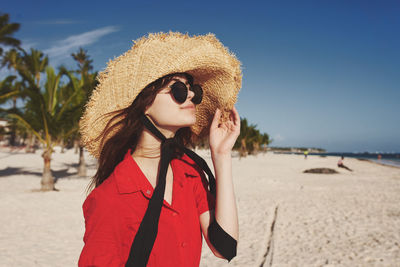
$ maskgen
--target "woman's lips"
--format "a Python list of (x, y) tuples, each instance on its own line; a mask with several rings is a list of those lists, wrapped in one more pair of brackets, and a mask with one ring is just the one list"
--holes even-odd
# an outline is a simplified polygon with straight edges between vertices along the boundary
[(195, 109), (195, 106), (194, 105), (190, 105), (192, 106), (183, 107), (183, 109)]

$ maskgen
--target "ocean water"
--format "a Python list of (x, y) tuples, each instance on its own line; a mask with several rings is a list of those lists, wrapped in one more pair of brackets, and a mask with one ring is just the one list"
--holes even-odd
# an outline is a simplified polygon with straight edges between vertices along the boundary
[[(370, 160), (379, 163), (392, 166), (400, 167), (400, 153), (352, 153), (344, 152), (342, 153), (337, 152), (333, 153), (309, 153), (309, 155), (331, 156), (335, 156), (339, 157), (344, 156), (344, 158), (348, 157), (353, 158)], [(378, 159), (378, 155), (381, 155), (381, 159)]]

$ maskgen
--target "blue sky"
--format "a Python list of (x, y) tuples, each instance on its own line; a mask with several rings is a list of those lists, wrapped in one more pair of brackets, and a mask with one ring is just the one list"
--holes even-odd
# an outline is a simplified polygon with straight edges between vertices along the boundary
[(149, 32), (170, 31), (187, 32), (191, 35), (211, 32), (239, 58), (243, 67), (243, 82), (236, 106), (240, 115), (256, 125), (261, 132), (267, 132), (274, 141), (271, 146), (291, 146), (320, 147), (332, 152), (400, 152), (400, 1), (184, 1), (100, 1), (8, 1), (2, 4), (1, 12), (10, 13), (11, 21), (21, 23), (21, 28), (15, 36), (22, 40), (24, 48), (34, 47), (43, 51), (49, 55), (51, 64), (56, 67), (61, 64), (74, 67), (70, 54), (77, 51), (80, 46), (86, 49), (94, 61), (95, 70), (103, 70), (108, 60), (120, 55), (131, 47), (133, 41)]

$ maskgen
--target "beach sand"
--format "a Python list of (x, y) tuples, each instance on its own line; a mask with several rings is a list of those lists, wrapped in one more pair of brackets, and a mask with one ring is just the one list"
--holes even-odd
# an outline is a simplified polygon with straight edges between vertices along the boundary
[[(240, 233), (237, 256), (229, 263), (214, 256), (204, 240), (200, 266), (367, 266), (400, 266), (400, 168), (389, 167), (345, 157), (344, 163), (355, 171), (351, 172), (336, 166), (338, 157), (309, 156), (276, 154), (269, 152), (240, 159), (233, 157), (233, 176), (238, 207)], [(82, 204), (86, 197), (85, 190), (90, 178), (76, 178), (78, 156), (72, 149), (63, 154), (58, 152), (53, 154), (52, 169), (57, 180), (56, 185), (58, 192), (38, 192), (43, 166), (40, 149), (34, 155), (2, 149), (0, 153), (0, 266), (76, 266), (83, 245), (84, 223)], [(319, 174), (303, 173), (305, 169), (321, 167), (336, 169), (340, 174)], [(88, 176), (95, 173), (96, 161), (87, 154)], [(209, 151), (197, 150), (199, 154), (212, 166)]]

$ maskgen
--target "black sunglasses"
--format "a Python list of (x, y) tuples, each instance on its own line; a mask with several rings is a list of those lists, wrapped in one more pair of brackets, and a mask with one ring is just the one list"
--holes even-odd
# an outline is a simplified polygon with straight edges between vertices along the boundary
[[(186, 85), (185, 83), (178, 81), (169, 86), (171, 88), (171, 92), (174, 98), (177, 102), (181, 104), (185, 102), (187, 98), (188, 94), (188, 89)], [(201, 103), (203, 94), (203, 91), (200, 85), (196, 84), (192, 86), (190, 86), (189, 90), (190, 90), (194, 92), (194, 97), (190, 100), (196, 105)]]

